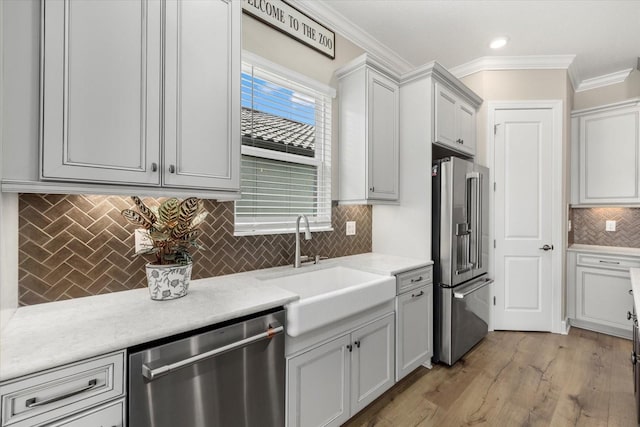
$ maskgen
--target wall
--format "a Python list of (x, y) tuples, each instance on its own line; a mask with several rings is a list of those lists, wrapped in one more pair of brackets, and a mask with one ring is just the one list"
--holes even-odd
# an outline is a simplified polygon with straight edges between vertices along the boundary
[[(640, 208), (604, 207), (602, 208), (575, 208), (571, 210), (573, 219), (572, 221), (573, 243), (580, 244), (640, 248)], [(617, 220), (615, 232), (605, 231), (605, 220)]]
[[(489, 165), (487, 141), (487, 107), (488, 101), (550, 100), (563, 100), (564, 116), (568, 116), (571, 111), (568, 107), (566, 70), (505, 70), (500, 71), (485, 71), (472, 74), (461, 79), (464, 83), (481, 97), (484, 101), (477, 115), (477, 149), (476, 162), (485, 165)], [(569, 138), (567, 126), (563, 129), (564, 139), (564, 144), (568, 145)]]
[(561, 203), (563, 214), (559, 224), (554, 224), (554, 228), (558, 225), (563, 239), (558, 245), (563, 248), (560, 254), (560, 270), (558, 274), (561, 278), (561, 317), (564, 321), (566, 314), (566, 255), (565, 250), (567, 243), (568, 206), (570, 183), (570, 115), (572, 108), (573, 91), (566, 70), (503, 70), (499, 71), (486, 71), (475, 73), (461, 79), (465, 84), (482, 97), (484, 101), (478, 113), (477, 120), (477, 152), (476, 159), (479, 164), (490, 166), (489, 149), (487, 138), (487, 127), (488, 119), (487, 115), (488, 101), (560, 100), (563, 104), (562, 153), (562, 199)]
[[(9, 242), (7, 233), (16, 238), (8, 254), (0, 252), (2, 259), (11, 260), (11, 269), (5, 269), (5, 264), (0, 264), (0, 294), (4, 318), (5, 306), (15, 306), (18, 292), (18, 269), (14, 266), (20, 263), (20, 304), (26, 304), (123, 289), (114, 283), (113, 279), (119, 280), (128, 287), (140, 286), (141, 259), (125, 263), (128, 256), (117, 258), (131, 246), (124, 233), (114, 231), (114, 238), (104, 242), (96, 234), (94, 243), (103, 242), (99, 248), (88, 247), (79, 237), (88, 238), (90, 224), (80, 214), (78, 222), (67, 222), (61, 233), (67, 233), (67, 241), (48, 239), (47, 233), (31, 235), (39, 244), (24, 233), (23, 227), (35, 226), (33, 221), (40, 221), (39, 231), (60, 225), (61, 218), (47, 216), (44, 212), (54, 212), (59, 203), (83, 200), (100, 205), (105, 202), (91, 196), (63, 197), (48, 195), (21, 196), (19, 205), (17, 195), (0, 195), (3, 214), (0, 220), (3, 242)], [(3, 175), (22, 180), (37, 180), (36, 167), (27, 172), (20, 165), (38, 163), (39, 107), (39, 56), (41, 4), (39, 0), (0, 0), (5, 11), (2, 17), (4, 72), (1, 90), (2, 106), (3, 137), (23, 143), (20, 150), (1, 157)], [(232, 218), (232, 203), (212, 203), (207, 205), (215, 212), (210, 219), (212, 252), (202, 252), (193, 277), (199, 277), (285, 264), (292, 260), (293, 235), (236, 238), (231, 235), (229, 225)], [(333, 87), (337, 86), (333, 71), (365, 51), (336, 34), (336, 59), (332, 60), (248, 16), (243, 15), (243, 48), (247, 50)], [(303, 245), (303, 250), (334, 256), (371, 251), (371, 209), (367, 207), (333, 207), (335, 233), (315, 233), (311, 245)], [(110, 244), (118, 264), (128, 277), (111, 269), (112, 276), (102, 277), (106, 282), (91, 280), (92, 287), (81, 285), (85, 277), (77, 273), (87, 269), (86, 257), (93, 255), (92, 262), (102, 258), (94, 253)], [(332, 198), (338, 199), (338, 99), (333, 101)], [(358, 236), (350, 241), (344, 237), (344, 221), (348, 218), (357, 220)], [(77, 249), (54, 260), (65, 262), (56, 267), (52, 257), (59, 251), (48, 251), (58, 244)], [(120, 221), (116, 206), (122, 205), (122, 198), (103, 220)], [(17, 250), (19, 207), (21, 212), (20, 255)], [(41, 212), (27, 201), (40, 200), (45, 211)], [(97, 266), (108, 270), (116, 264), (102, 260)], [(43, 281), (50, 273), (58, 280), (50, 283)], [(117, 222), (112, 222), (108, 227), (117, 231)], [(49, 266), (41, 267), (49, 259)], [(123, 228), (129, 234), (133, 231)]]
[(574, 109), (579, 110), (587, 108), (599, 106), (626, 100), (631, 98), (640, 97), (640, 73), (637, 69), (632, 71), (624, 82), (584, 91), (576, 92), (574, 98)]
[[(119, 291), (147, 286), (143, 265), (151, 260), (133, 256), (133, 234), (135, 227), (122, 218), (120, 211), (134, 206), (129, 198), (117, 196), (22, 194), (19, 199), (19, 303), (25, 305)], [(201, 226), (202, 234), (198, 240), (204, 247), (194, 253), (193, 279), (209, 277), (289, 264), (293, 263), (295, 240), (294, 234), (234, 237), (234, 203), (205, 200), (204, 205), (209, 214)], [(371, 206), (334, 206), (332, 210), (332, 225), (335, 231), (313, 233), (311, 241), (301, 240), (301, 254), (311, 256), (320, 255), (332, 258), (371, 251)], [(358, 222), (356, 236), (345, 236), (346, 220)], [(158, 205), (157, 199), (144, 198), (147, 205)]]
[[(251, 52), (337, 89), (337, 80), (334, 75), (334, 71), (365, 52), (362, 49), (336, 33), (335, 48), (335, 59), (329, 58), (315, 51), (284, 34), (249, 16), (243, 14), (243, 49)], [(339, 121), (339, 99), (335, 98), (332, 105), (332, 199), (337, 200), (339, 196), (339, 141), (338, 137)]]
[[(15, 249), (17, 245), (17, 195), (12, 195), (0, 193), (0, 330), (5, 326), (13, 314), (18, 304), (17, 281), (18, 283), (17, 253)], [(3, 42), (6, 38), (7, 27), (4, 20), (6, 3), (0, 1), (0, 59), (0, 176), (2, 176), (3, 168), (3, 160), (2, 142), (5, 138), (6, 124), (5, 114), (9, 108), (5, 102), (6, 98), (4, 90), (7, 73), (5, 68), (6, 60), (6, 52)]]

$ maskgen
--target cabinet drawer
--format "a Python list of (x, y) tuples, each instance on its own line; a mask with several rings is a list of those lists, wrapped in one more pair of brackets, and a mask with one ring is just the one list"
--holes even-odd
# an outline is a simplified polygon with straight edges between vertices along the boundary
[(597, 267), (602, 268), (619, 269), (628, 271), (629, 268), (640, 268), (640, 258), (607, 255), (587, 254), (579, 253), (577, 256), (577, 264), (579, 265)]
[(0, 392), (2, 403), (2, 426), (13, 426), (17, 427), (38, 425), (55, 420), (118, 397), (124, 394), (124, 351), (68, 365), (6, 382), (0, 386)]
[(401, 273), (397, 275), (397, 294), (400, 294), (409, 290), (432, 283), (432, 266), (425, 267)]
[(122, 399), (117, 401), (71, 416), (53, 424), (47, 424), (47, 427), (85, 427), (89, 426), (120, 427), (124, 427), (125, 409), (125, 401)]

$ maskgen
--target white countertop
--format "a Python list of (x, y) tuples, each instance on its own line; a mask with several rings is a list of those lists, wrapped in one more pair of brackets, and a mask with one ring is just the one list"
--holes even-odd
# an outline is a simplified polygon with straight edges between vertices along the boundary
[(640, 248), (619, 247), (607, 246), (603, 246), (580, 244), (573, 244), (568, 247), (568, 251), (581, 252), (588, 252), (604, 254), (620, 255), (635, 256), (640, 257)]
[[(279, 274), (288, 275), (294, 270), (289, 266), (268, 269), (191, 281), (188, 295), (179, 299), (167, 301), (152, 301), (146, 288), (30, 306), (18, 308), (0, 334), (0, 381), (6, 380), (114, 351), (280, 306), (298, 299), (298, 295), (280, 288), (269, 282), (256, 278), (268, 272), (270, 276)], [(337, 264), (384, 275), (392, 275), (433, 264), (429, 261), (371, 253), (322, 261), (320, 265), (303, 266), (301, 271)]]

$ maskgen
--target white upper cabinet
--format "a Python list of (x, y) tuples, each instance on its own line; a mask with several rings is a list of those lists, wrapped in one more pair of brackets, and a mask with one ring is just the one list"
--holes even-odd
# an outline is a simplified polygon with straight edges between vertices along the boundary
[(339, 145), (340, 149), (340, 203), (372, 203), (398, 201), (399, 191), (399, 92), (397, 79), (364, 54), (337, 72), (339, 81), (340, 117)]
[(574, 114), (573, 135), (574, 142), (573, 149), (578, 161), (573, 164), (573, 176), (574, 184), (574, 203), (585, 204), (640, 204), (640, 107), (636, 102), (635, 106), (623, 105), (618, 108), (606, 108), (602, 110), (592, 110), (584, 114)]
[(167, 186), (214, 188), (239, 188), (240, 125), (240, 25), (234, 15), (238, 14), (238, 2), (228, 2), (220, 0), (194, 1), (167, 0), (165, 87), (164, 109), (165, 119), (164, 167), (163, 184)]
[(240, 74), (241, 6), (239, 2), (218, 0), (190, 1), (167, 0), (163, 2), (138, 0), (89, 2), (84, 0), (43, 1), (43, 90), (42, 159), (41, 180), (195, 189), (202, 191), (239, 191), (240, 123)]
[(157, 166), (160, 160), (160, 140), (161, 104), (159, 91), (161, 80), (161, 3), (138, 0), (107, 2), (89, 2), (82, 0), (44, 1), (43, 6), (43, 63), (42, 178), (112, 183), (161, 184)]
[(476, 149), (476, 123), (475, 118), (476, 112), (475, 108), (466, 102), (458, 95), (441, 83), (435, 82), (434, 137), (433, 142), (454, 150), (461, 152), (467, 155), (474, 156)]

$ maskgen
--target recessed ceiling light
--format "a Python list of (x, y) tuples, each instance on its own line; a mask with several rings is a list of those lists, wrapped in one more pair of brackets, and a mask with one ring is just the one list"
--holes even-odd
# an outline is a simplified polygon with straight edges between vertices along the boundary
[(489, 47), (493, 49), (499, 49), (503, 47), (508, 43), (509, 39), (508, 37), (499, 37), (495, 38), (490, 42)]

